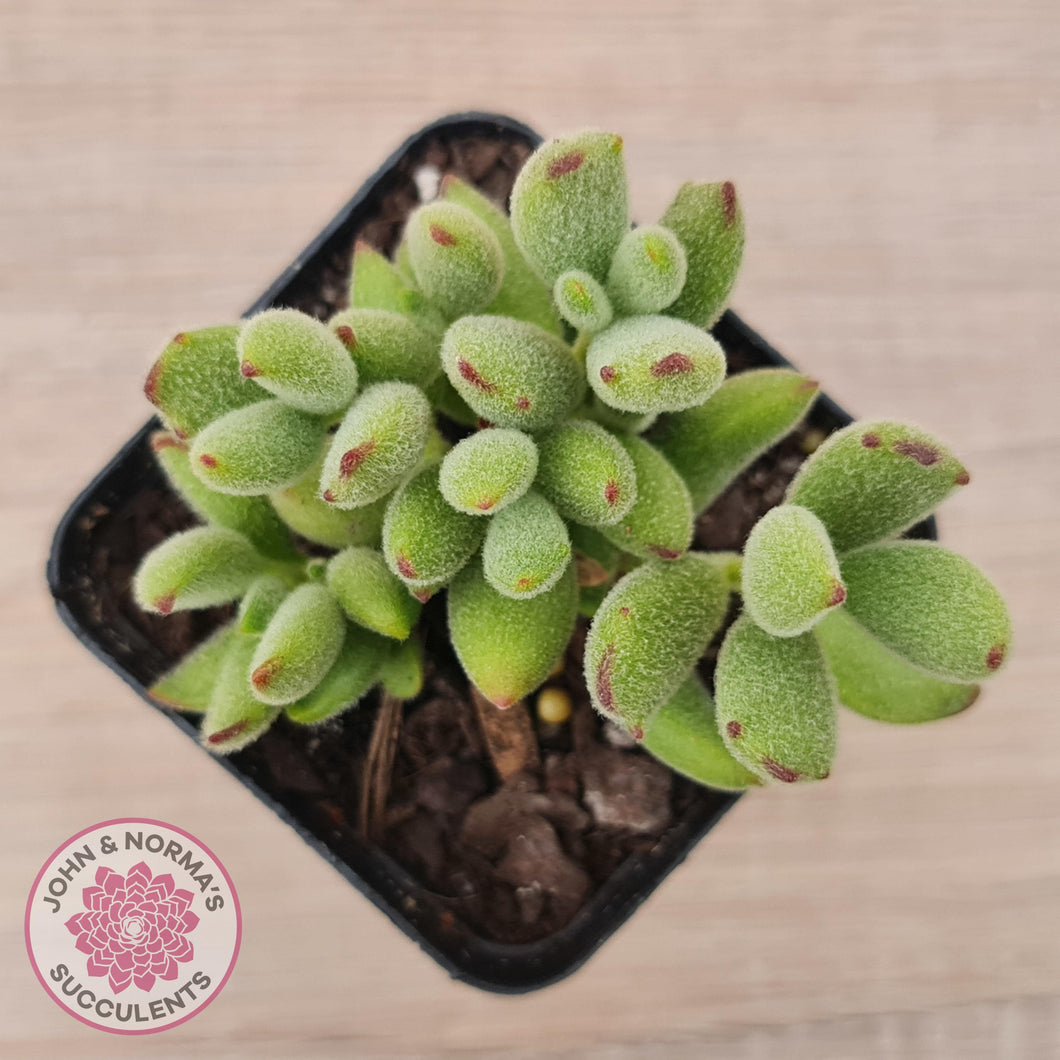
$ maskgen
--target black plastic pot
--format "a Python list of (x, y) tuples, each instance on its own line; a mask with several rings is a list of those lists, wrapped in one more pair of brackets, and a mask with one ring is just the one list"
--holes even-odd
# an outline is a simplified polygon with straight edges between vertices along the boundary
[[(521, 993), (558, 981), (580, 966), (635, 910), (735, 802), (737, 796), (703, 790), (650, 852), (628, 857), (567, 926), (541, 941), (520, 945), (500, 944), (477, 936), (437, 908), (421, 884), (375, 845), (347, 837), (340, 845), (331, 829), (307, 818), (300, 800), (279, 801), (262, 788), (257, 773), (238, 756), (213, 759), (254, 793), (454, 977), (489, 991)], [(109, 592), (103, 576), (110, 561), (106, 544), (113, 524), (145, 490), (167, 490), (146, 441), (158, 423), (152, 419), (129, 441), (72, 504), (57, 528), (46, 574), (61, 618), (84, 645), (191, 739), (197, 739), (197, 726), (187, 718), (159, 707), (146, 695), (148, 687), (171, 662), (141, 628), (121, 618), (102, 596)], [(311, 312), (318, 292), (339, 285), (357, 233), (376, 217), (382, 195), (408, 179), (409, 163), (430, 162), (432, 144), (458, 144), (462, 137), (493, 138), (505, 145), (533, 149), (541, 138), (525, 125), (501, 116), (473, 113), (439, 119), (406, 141), (249, 309), (247, 315), (271, 306), (293, 305)], [(789, 363), (731, 311), (719, 323), (714, 332), (727, 351), (736, 351), (750, 365), (783, 366)], [(828, 432), (846, 424), (851, 417), (823, 395), (810, 415), (813, 424)], [(916, 528), (917, 536), (936, 536), (931, 520)], [(360, 733), (367, 740), (367, 721)]]

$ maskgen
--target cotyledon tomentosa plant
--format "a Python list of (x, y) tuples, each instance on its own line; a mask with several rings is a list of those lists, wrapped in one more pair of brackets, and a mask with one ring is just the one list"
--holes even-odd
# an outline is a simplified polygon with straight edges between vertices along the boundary
[[(726, 357), (709, 330), (723, 311), (741, 263), (745, 224), (733, 184), (685, 184), (656, 225), (631, 228), (621, 137), (588, 131), (541, 146), (519, 173), (508, 216), (470, 185), (447, 177), (437, 198), (413, 212), (393, 262), (363, 243), (355, 247), (349, 307), (323, 323), (290, 309), (270, 309), (242, 323), (178, 334), (155, 362), (144, 389), (166, 424), (151, 443), (168, 480), (206, 524), (176, 535), (146, 555), (133, 584), (140, 605), (161, 614), (240, 601), (234, 617), (153, 687), (158, 702), (203, 714), (202, 743), (219, 754), (245, 747), (283, 712), (295, 723), (317, 724), (352, 706), (377, 684), (403, 700), (418, 694), (423, 674), (415, 631), (423, 602), (445, 588), (452, 646), (470, 680), (495, 705), (509, 706), (541, 686), (564, 655), (579, 612), (592, 620), (585, 647), (585, 679), (594, 706), (678, 771), (719, 789), (826, 777), (832, 765), (838, 702), (869, 717), (901, 723), (942, 717), (965, 708), (1007, 655), (1011, 632), (1003, 602), (976, 567), (936, 544), (895, 539), (970, 477), (943, 445), (921, 431), (895, 422), (857, 423), (831, 436), (803, 465), (783, 501), (755, 526), (743, 555), (692, 551), (694, 521), (752, 461), (798, 425), (815, 399), (818, 384), (789, 369), (761, 369), (726, 378)], [(712, 695), (695, 668), (731, 611), (732, 593), (742, 596), (742, 613), (724, 635)]]

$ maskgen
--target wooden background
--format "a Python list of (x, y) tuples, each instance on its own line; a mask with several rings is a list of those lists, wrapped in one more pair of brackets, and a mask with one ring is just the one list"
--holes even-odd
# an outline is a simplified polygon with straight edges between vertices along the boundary
[[(1056, 589), (1060, 570), (1060, 252), (1060, 10), (1055, 0), (742, 1), (624, 0), (223, 2), (219, 0), (1, 0), (0, 5), (0, 674), (0, 1052), (6, 1057), (291, 1057), (295, 1056), (957, 1058), (1060, 1057), (1060, 719)], [(1013, 603), (1018, 641), (1011, 666), (968, 715), (914, 732), (843, 717), (839, 764), (827, 784), (749, 796), (593, 961), (568, 982), (527, 998), (497, 998), (453, 983), (279, 822), (85, 652), (59, 624), (44, 590), (43, 564), (52, 528), (68, 501), (146, 416), (140, 380), (156, 349), (174, 331), (227, 319), (240, 312), (389, 151), (426, 120), (467, 106), (511, 112), (550, 134), (595, 124), (626, 138), (636, 217), (654, 219), (682, 179), (735, 179), (748, 216), (748, 252), (735, 306), (850, 410), (918, 421), (951, 442), (975, 479), (941, 514), (945, 541), (985, 566)], [(247, 930), (238, 968), (221, 998), (193, 1022), (154, 1038), (117, 1040), (62, 1014), (34, 980), (21, 943), (24, 897), (45, 856), (86, 824), (125, 814), (167, 819), (199, 836), (224, 859), (239, 888)]]

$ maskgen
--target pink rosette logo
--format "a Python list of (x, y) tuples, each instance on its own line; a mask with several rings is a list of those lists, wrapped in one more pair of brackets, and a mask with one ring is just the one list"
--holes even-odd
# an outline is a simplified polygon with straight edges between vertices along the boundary
[(175, 980), (179, 975), (178, 962), (190, 962), (194, 953), (193, 945), (187, 936), (200, 921), (190, 909), (193, 892), (176, 888), (171, 874), (153, 875), (148, 865), (141, 860), (125, 876), (101, 865), (95, 875), (96, 885), (84, 888), (82, 898), (86, 911), (71, 917), (64, 926), (77, 937), (76, 948), (88, 955), (87, 974), (96, 977), (107, 976), (111, 990), (119, 994), (133, 982), (142, 990), (151, 991), (156, 979)]
[(123, 819), (101, 823), (73, 836), (48, 859), (34, 883), (27, 906), (25, 928), (28, 953), (39, 980), (56, 1002), (77, 1019), (106, 1031), (125, 1034), (152, 1033), (186, 1021), (212, 1001), (230, 976), (240, 946), (241, 920), (236, 892), (224, 867), (199, 840), (174, 826), (144, 819)]

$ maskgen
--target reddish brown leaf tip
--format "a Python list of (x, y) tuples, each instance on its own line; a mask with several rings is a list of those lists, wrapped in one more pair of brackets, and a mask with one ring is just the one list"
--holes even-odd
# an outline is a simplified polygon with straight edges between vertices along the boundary
[(644, 729), (640, 726), (635, 726), (630, 731), (630, 733), (635, 740), (640, 741), (644, 740)]
[(847, 592), (844, 585), (837, 580), (834, 583), (832, 592), (826, 604), (829, 608), (838, 606), (844, 602), (847, 596)]
[(628, 617), (631, 613), (631, 609), (627, 606), (623, 606), (620, 610), (620, 615), (624, 617)]
[(992, 646), (987, 654), (986, 663), (987, 668), (992, 671), (996, 671), (1001, 666), (1005, 656), (1005, 645), (999, 643)]
[(345, 452), (340, 459), (339, 472), (339, 478), (344, 479), (351, 477), (374, 451), (376, 447), (376, 442), (373, 438)]
[(453, 246), (457, 244), (457, 240), (454, 234), (439, 224), (435, 223), (430, 225), (429, 232), (432, 240), (438, 245), (448, 247)]
[(766, 757), (761, 760), (761, 764), (770, 775), (779, 780), (785, 783), (794, 783), (800, 779), (800, 773), (775, 761), (772, 758)]
[(496, 426), (493, 422), (483, 417), (479, 417), (477, 421), (477, 427), (480, 429), (488, 429)]
[(862, 436), (861, 443), (865, 448), (874, 449), (879, 447), (881, 443), (879, 436), (873, 433), (867, 433)]
[(406, 579), (415, 580), (417, 576), (415, 567), (404, 552), (396, 554), (396, 566), (400, 575)]
[(682, 353), (674, 352), (651, 365), (650, 372), (653, 377), (660, 378), (688, 372), (694, 370), (695, 365), (691, 358)]
[(144, 393), (149, 402), (157, 406), (158, 402), (157, 397), (158, 385), (162, 371), (162, 364), (161, 359), (158, 359), (151, 368), (145, 381), (144, 388)]
[(586, 158), (584, 152), (574, 151), (561, 156), (554, 160), (550, 165), (547, 171), (547, 176), (553, 180), (573, 172), (580, 168)]
[(240, 365), (240, 371), (243, 376), (247, 378), (253, 378), (257, 376), (259, 372), (255, 365), (254, 365), (248, 361), (242, 361)]
[(743, 726), (738, 720), (731, 720), (726, 725), (726, 730), (729, 737), (733, 739), (739, 739), (743, 733)]
[(460, 358), (457, 363), (458, 370), (462, 378), (478, 389), (486, 393), (491, 394), (496, 391), (496, 386), (485, 379), (480, 374), (467, 360)]
[(488, 511), (496, 504), (496, 498), (481, 498), (475, 503), (475, 507), (479, 510), (484, 511)]
[(619, 483), (613, 479), (609, 479), (605, 486), (604, 493), (605, 500), (610, 507), (616, 506), (620, 500), (621, 494)]
[(422, 604), (426, 604), (431, 598), (434, 592), (425, 589), (414, 591), (413, 594), (414, 598)]
[(200, 455), (199, 460), (201, 465), (209, 469), (215, 469), (218, 465), (217, 458), (211, 454), (205, 453)]
[(328, 489), (323, 492), (322, 497), (323, 500), (328, 503), (334, 503), (335, 499), (335, 496), (332, 490)]
[(188, 340), (186, 333), (180, 332), (173, 337), (172, 343), (183, 346), (187, 344)]
[(597, 697), (602, 707), (610, 713), (614, 713), (615, 709), (612, 682), (616, 650), (615, 646), (611, 644), (606, 649), (597, 667), (596, 678), (596, 685)]
[(515, 402), (515, 407), (520, 410), (524, 411), (530, 408), (531, 402), (527, 396), (519, 396)]
[(516, 583), (516, 589), (520, 591), (529, 591), (534, 585), (534, 579), (528, 576), (523, 576)]
[(721, 191), (725, 223), (726, 227), (730, 226), (735, 222), (736, 216), (736, 190), (734, 185), (730, 180), (723, 183)]
[(805, 379), (796, 387), (796, 392), (802, 393), (815, 392), (820, 389), (820, 384), (818, 380), (812, 379)]
[(969, 484), (971, 480), (969, 472), (962, 468), (955, 477), (955, 484), (959, 486), (964, 486)]
[(259, 690), (263, 690), (267, 688), (277, 674), (282, 668), (282, 661), (276, 658), (272, 658), (263, 663), (252, 672), (251, 677), (251, 682), (254, 687)]
[(170, 593), (155, 600), (154, 605), (157, 612), (164, 615), (172, 614), (175, 604), (175, 594)]
[(892, 447), (894, 452), (912, 459), (923, 466), (931, 466), (939, 462), (942, 458), (941, 453), (934, 447), (924, 443), (912, 440), (897, 440)]
[(665, 560), (672, 560), (678, 558), (682, 555), (681, 551), (672, 549), (664, 546), (654, 545), (647, 545), (648, 549), (656, 555)]
[(243, 719), (211, 734), (207, 738), (207, 743), (215, 746), (227, 742), (243, 733), (249, 725), (249, 719)]
[(604, 383), (608, 383), (612, 382), (616, 374), (616, 370), (611, 365), (605, 365), (600, 368), (599, 374), (601, 379)]
[(335, 329), (335, 334), (346, 347), (351, 348), (356, 347), (356, 339), (355, 334), (352, 328), (346, 325), (341, 325)]
[(490, 697), (490, 701), (497, 707), (503, 709), (509, 708), (516, 702), (516, 698), (508, 694), (503, 694), (494, 697)]

